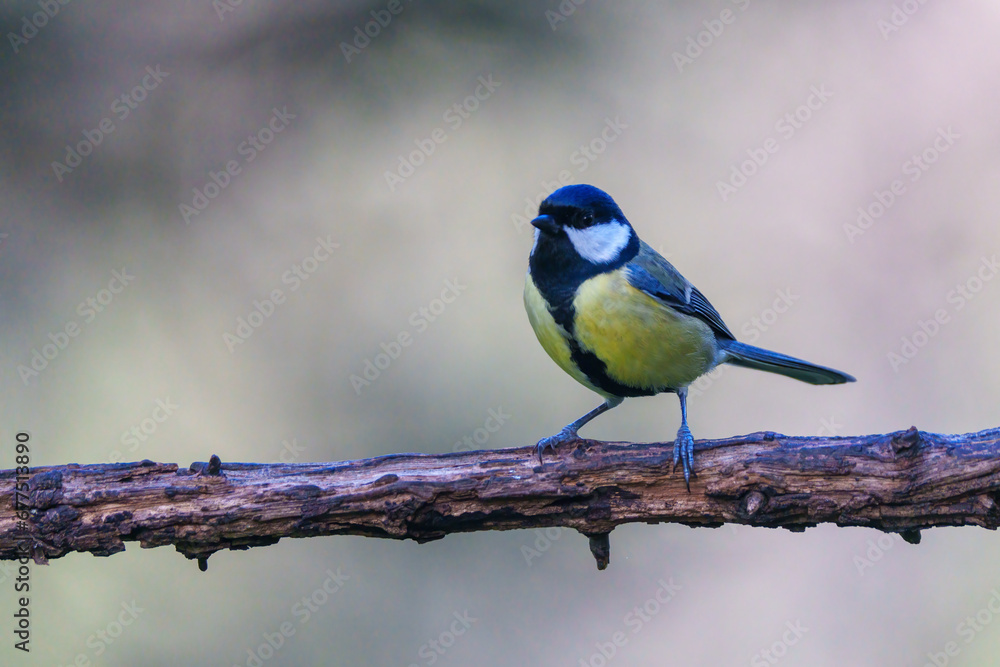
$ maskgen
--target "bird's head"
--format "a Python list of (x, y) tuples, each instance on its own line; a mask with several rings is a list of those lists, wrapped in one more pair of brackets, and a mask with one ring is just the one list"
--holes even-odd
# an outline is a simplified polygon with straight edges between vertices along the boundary
[(564, 186), (551, 194), (539, 205), (539, 215), (530, 222), (536, 228), (534, 245), (532, 252), (533, 258), (539, 253), (566, 261), (572, 256), (594, 265), (610, 265), (620, 262), (625, 254), (634, 255), (638, 248), (639, 241), (629, 222), (611, 196), (594, 186), (580, 184)]

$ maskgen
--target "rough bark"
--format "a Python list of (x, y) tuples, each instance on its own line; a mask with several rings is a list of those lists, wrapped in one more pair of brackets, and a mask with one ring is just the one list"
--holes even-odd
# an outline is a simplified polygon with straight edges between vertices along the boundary
[(171, 544), (204, 567), (213, 552), (273, 544), (281, 538), (347, 534), (427, 542), (455, 532), (565, 526), (590, 536), (591, 549), (601, 569), (610, 561), (608, 534), (618, 524), (671, 522), (715, 528), (727, 522), (800, 531), (820, 523), (871, 527), (900, 534), (916, 543), (921, 529), (939, 526), (975, 525), (995, 530), (1000, 522), (1000, 428), (964, 435), (935, 435), (912, 429), (891, 434), (836, 438), (789, 437), (767, 432), (728, 439), (698, 442), (690, 493), (679, 471), (672, 472), (672, 444), (608, 443), (584, 440), (548, 455), (540, 465), (533, 447), (431, 455), (399, 454), (339, 463), (288, 464), (220, 463), (218, 458), (186, 468), (148, 461), (106, 465), (70, 465), (32, 469), (25, 502), (31, 509), (21, 527), (13, 509), (15, 471), (0, 471), (0, 514), (0, 559), (14, 559), (24, 550), (39, 564), (77, 550), (105, 556), (124, 550), (126, 541), (137, 541), (145, 548)]

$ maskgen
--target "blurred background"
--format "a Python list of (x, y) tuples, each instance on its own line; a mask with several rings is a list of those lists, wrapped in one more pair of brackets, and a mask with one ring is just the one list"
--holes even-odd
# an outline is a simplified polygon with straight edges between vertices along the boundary
[[(690, 402), (691, 428), (699, 440), (768, 429), (796, 435), (880, 433), (909, 427), (958, 434), (998, 426), (1000, 195), (1000, 6), (991, 2), (575, 2), (505, 3), (177, 1), (95, 2), (6, 1), (0, 9), (0, 392), (0, 467), (13, 468), (14, 433), (30, 431), (34, 465), (151, 459), (187, 465), (216, 453), (225, 461), (337, 461), (394, 453), (525, 446), (557, 430), (599, 402), (546, 358), (524, 316), (521, 293), (537, 202), (562, 182), (591, 182), (613, 195), (637, 230), (708, 296), (740, 339), (853, 373), (857, 384), (823, 388), (732, 367), (698, 382)], [(6, 629), (0, 663), (51, 665), (860, 665), (993, 665), (1000, 646), (998, 536), (977, 528), (932, 530), (917, 547), (873, 530), (822, 526), (800, 534), (761, 529), (634, 525), (613, 531), (611, 568), (598, 573), (584, 536), (565, 530), (474, 533), (425, 544), (350, 537), (286, 540), (267, 548), (215, 554), (207, 574), (169, 548), (128, 550), (107, 560), (77, 553), (32, 570), (32, 653), (17, 652)], [(675, 396), (631, 400), (583, 430), (589, 438), (672, 441), (680, 420)], [(10, 564), (0, 571), (0, 600), (14, 608)]]

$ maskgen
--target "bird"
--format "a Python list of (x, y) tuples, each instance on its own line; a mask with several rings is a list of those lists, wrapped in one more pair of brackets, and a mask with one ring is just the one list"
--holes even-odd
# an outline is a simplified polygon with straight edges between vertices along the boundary
[(605, 399), (601, 404), (551, 436), (540, 439), (536, 446), (540, 464), (545, 451), (578, 439), (578, 430), (596, 417), (620, 405), (627, 398), (674, 392), (680, 400), (681, 422), (673, 447), (673, 471), (680, 461), (689, 493), (695, 443), (688, 425), (687, 406), (688, 387), (699, 377), (723, 363), (779, 374), (815, 385), (855, 382), (849, 374), (737, 341), (712, 304), (660, 254), (641, 240), (613, 198), (599, 188), (582, 183), (560, 187), (542, 200), (531, 224), (535, 229), (523, 296), (529, 322), (543, 349), (567, 374)]

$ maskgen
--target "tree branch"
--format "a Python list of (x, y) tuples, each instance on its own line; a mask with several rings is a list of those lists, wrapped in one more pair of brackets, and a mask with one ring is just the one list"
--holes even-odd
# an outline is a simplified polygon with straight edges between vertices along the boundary
[[(696, 444), (695, 476), (688, 494), (680, 472), (672, 472), (672, 444), (639, 445), (582, 440), (537, 462), (534, 447), (431, 455), (399, 454), (333, 464), (220, 464), (218, 458), (186, 468), (148, 461), (103, 465), (70, 465), (32, 469), (26, 502), (31, 511), (21, 528), (9, 500), (0, 509), (0, 559), (14, 559), (26, 551), (39, 564), (77, 550), (105, 556), (124, 550), (124, 541), (138, 541), (145, 548), (171, 544), (205, 568), (209, 556), (216, 551), (274, 544), (281, 538), (349, 534), (426, 542), (456, 532), (566, 526), (589, 536), (599, 569), (606, 566), (610, 557), (608, 534), (617, 524), (670, 522), (714, 528), (727, 522), (800, 531), (820, 523), (874, 527), (919, 542), (919, 530), (935, 526), (976, 525), (995, 530), (1000, 522), (1000, 428), (964, 435), (931, 435), (911, 427), (907, 432), (842, 438), (788, 437), (768, 432)], [(14, 500), (15, 472), (1, 471), (0, 495)]]

